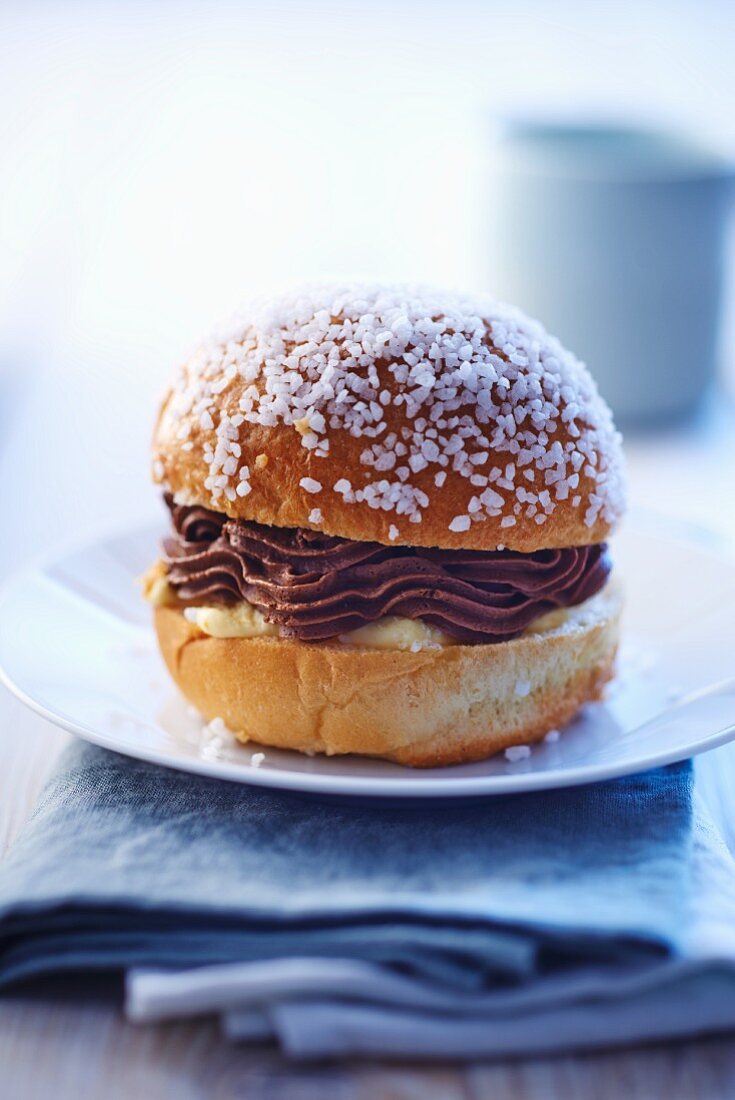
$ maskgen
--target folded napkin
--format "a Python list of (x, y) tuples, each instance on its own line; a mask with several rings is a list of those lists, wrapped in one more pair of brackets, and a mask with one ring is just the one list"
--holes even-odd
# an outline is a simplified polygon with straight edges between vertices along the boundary
[(77, 742), (67, 750), (28, 824), (0, 871), (0, 986), (58, 974), (127, 973), (126, 1012), (137, 1021), (216, 1012), (227, 1035), (246, 1041), (275, 1038), (294, 1057), (366, 1054), (442, 1058), (569, 1049), (735, 1026), (735, 872), (729, 852), (693, 795), (691, 767), (685, 764), (595, 786), (467, 803), (398, 809), (373, 804), (340, 805), (180, 774)]

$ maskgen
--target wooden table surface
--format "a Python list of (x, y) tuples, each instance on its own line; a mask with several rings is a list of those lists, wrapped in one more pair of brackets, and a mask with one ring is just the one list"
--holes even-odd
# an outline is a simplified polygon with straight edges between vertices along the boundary
[[(79, 989), (70, 981), (67, 987), (53, 992), (5, 995), (0, 1001), (0, 1100), (127, 1100), (134, 1096), (144, 1100), (211, 1100), (415, 1100), (654, 1100), (717, 1100), (735, 1095), (735, 1041), (727, 1037), (588, 1055), (463, 1065), (384, 1064), (371, 1062), (303, 1065), (285, 1063), (274, 1047), (230, 1046), (222, 1040), (211, 1022), (141, 1027), (125, 1023), (116, 1000), (98, 990)], [(67, 736), (31, 713), (0, 689), (0, 857), (30, 812), (40, 788)]]

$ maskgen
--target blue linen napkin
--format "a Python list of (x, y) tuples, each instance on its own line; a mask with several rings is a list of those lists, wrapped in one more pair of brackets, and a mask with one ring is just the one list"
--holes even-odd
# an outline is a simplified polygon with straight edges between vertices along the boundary
[(239, 1038), (277, 1037), (286, 1051), (299, 1057), (364, 1053), (441, 1057), (569, 1048), (735, 1025), (733, 889), (729, 854), (693, 799), (691, 766), (683, 764), (599, 785), (443, 807), (397, 809), (376, 805), (339, 805), (176, 773), (77, 742), (65, 752), (29, 823), (0, 870), (0, 986), (51, 974), (125, 971), (128, 975), (128, 1012), (139, 1020), (216, 1011), (227, 1034)]

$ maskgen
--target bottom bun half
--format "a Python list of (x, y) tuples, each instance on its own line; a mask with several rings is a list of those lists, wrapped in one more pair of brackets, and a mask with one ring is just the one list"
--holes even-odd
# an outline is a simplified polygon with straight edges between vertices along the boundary
[(618, 587), (611, 581), (602, 592), (567, 614), (561, 625), (499, 644), (451, 646), (417, 651), (372, 649), (338, 644), (309, 644), (278, 638), (215, 638), (204, 634), (175, 607), (156, 608), (155, 623), (162, 654), (180, 691), (208, 721), (220, 717), (240, 740), (309, 753), (370, 755), (421, 768), (480, 760), (511, 746), (530, 743), (568, 722), (585, 702), (598, 699), (613, 671), (622, 601)]

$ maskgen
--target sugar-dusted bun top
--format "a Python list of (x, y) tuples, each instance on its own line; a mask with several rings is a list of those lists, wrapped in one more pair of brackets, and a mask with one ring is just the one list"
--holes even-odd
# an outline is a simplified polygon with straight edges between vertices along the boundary
[(486, 299), (405, 286), (324, 286), (254, 304), (203, 344), (185, 364), (163, 403), (154, 437), (154, 477), (182, 503), (195, 503), (240, 518), (278, 526), (312, 528), (351, 539), (426, 546), (531, 550), (602, 542), (623, 510), (622, 452), (610, 413), (584, 365), (538, 324), (515, 309)]

